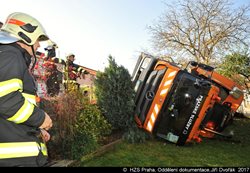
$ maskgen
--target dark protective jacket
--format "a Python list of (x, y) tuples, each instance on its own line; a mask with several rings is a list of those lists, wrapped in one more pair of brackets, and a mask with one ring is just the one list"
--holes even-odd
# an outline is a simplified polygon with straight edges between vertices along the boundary
[(39, 129), (45, 118), (45, 114), (43, 110), (39, 109), (36, 105), (35, 97), (36, 93), (36, 85), (34, 80), (29, 71), (29, 67), (31, 60), (31, 58), (27, 51), (15, 43), (7, 45), (0, 45), (0, 166), (44, 166), (47, 162), (47, 150), (45, 145), (39, 137), (40, 132)]
[(76, 64), (69, 60), (66, 61), (65, 72), (64, 79), (63, 81), (65, 89), (69, 90), (74, 89), (72, 90), (77, 89), (81, 88), (80, 87), (80, 85), (77, 81), (77, 78), (80, 77), (80, 79), (82, 75), (86, 73), (86, 71), (80, 66)]
[(68, 80), (71, 80), (76, 81), (78, 77), (78, 74), (83, 74), (85, 70), (80, 66), (76, 64), (69, 60), (66, 62), (66, 69), (67, 67), (66, 71), (68, 72)]

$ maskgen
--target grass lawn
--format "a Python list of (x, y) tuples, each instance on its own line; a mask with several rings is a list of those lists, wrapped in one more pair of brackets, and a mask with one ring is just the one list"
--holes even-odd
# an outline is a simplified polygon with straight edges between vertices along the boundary
[(205, 167), (220, 167), (224, 166), (227, 167), (250, 166), (250, 119), (239, 118), (235, 120), (231, 126), (227, 127), (227, 131), (234, 130), (234, 137), (230, 140), (224, 140), (220, 138), (214, 139), (205, 139), (199, 144), (190, 144), (180, 147), (165, 141), (153, 140), (140, 144), (131, 144), (124, 142), (116, 145), (114, 149), (100, 156), (80, 162), (78, 166), (83, 167), (153, 167), (176, 167), (180, 166)]

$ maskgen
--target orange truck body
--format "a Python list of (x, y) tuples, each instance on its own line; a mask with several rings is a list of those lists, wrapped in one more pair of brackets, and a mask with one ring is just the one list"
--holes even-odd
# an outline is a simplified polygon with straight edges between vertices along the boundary
[[(202, 64), (195, 63), (197, 64), (191, 69), (191, 73), (193, 73), (206, 80), (210, 80), (212, 84), (218, 87), (220, 91), (219, 94), (220, 101), (215, 104), (213, 108), (210, 111), (206, 118), (207, 122), (203, 124), (205, 128), (208, 128), (208, 130), (214, 130), (220, 132), (222, 132), (232, 121), (235, 113), (243, 101), (244, 97), (243, 88), (237, 84), (237, 83), (226, 77), (216, 72), (212, 67)], [(201, 134), (202, 136), (207, 137), (213, 137), (215, 134), (211, 132), (202, 130)]]

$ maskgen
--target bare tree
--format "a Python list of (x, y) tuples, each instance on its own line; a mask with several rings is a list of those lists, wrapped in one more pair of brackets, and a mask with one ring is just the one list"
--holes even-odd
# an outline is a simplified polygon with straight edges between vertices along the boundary
[(175, 5), (166, 4), (168, 8), (164, 14), (157, 23), (149, 28), (152, 32), (154, 42), (156, 47), (172, 56), (179, 56), (179, 58), (190, 58), (203, 63), (210, 64), (217, 61), (227, 53), (237, 49), (249, 47), (250, 29), (249, 6), (243, 6), (233, 9), (233, 4), (228, 1), (230, 0), (187, 0), (183, 1), (179, 1)]

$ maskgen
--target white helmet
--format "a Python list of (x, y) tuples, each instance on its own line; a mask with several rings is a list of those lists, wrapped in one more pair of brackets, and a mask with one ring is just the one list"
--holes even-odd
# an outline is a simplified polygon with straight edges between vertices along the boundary
[(50, 40), (48, 40), (48, 45), (45, 49), (44, 47), (45, 50), (57, 49), (58, 47), (58, 45), (54, 42)]
[(70, 54), (67, 54), (66, 58), (68, 59), (68, 58), (72, 56), (74, 57), (76, 56), (72, 53), (68, 53)]
[(48, 40), (49, 38), (46, 33), (42, 25), (36, 19), (29, 15), (24, 13), (19, 12), (15, 12), (15, 13), (10, 14), (7, 19), (5, 24), (2, 27), (0, 33), (0, 43), (5, 44), (13, 43), (18, 41), (20, 40), (27, 44), (28, 45), (34, 45), (37, 40), (42, 41)]

